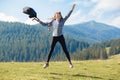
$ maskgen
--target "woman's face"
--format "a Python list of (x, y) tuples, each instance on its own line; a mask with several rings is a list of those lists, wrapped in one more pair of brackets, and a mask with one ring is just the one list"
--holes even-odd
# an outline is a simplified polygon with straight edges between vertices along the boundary
[(57, 20), (60, 20), (62, 17), (60, 12), (56, 12), (55, 17)]

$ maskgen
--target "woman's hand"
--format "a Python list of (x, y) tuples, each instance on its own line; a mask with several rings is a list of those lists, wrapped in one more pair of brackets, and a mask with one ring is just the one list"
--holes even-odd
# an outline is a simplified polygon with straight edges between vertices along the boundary
[(77, 4), (73, 4), (72, 6), (72, 10), (74, 10), (74, 9), (76, 5)]
[(41, 22), (39, 18), (35, 18), (32, 20), (36, 20), (37, 22)]

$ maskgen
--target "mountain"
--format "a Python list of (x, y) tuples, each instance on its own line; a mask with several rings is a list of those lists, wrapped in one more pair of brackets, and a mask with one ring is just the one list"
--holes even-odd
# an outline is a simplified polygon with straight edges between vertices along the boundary
[[(49, 32), (46, 27), (41, 26), (40, 24), (34, 25), (28, 25), (16, 22), (0, 22), (0, 61), (43, 61), (43, 60), (45, 61), (50, 48), (50, 44), (52, 39), (52, 32)], [(83, 54), (82, 54), (81, 58), (84, 58), (85, 49), (89, 47), (91, 42), (95, 43), (100, 41), (107, 40), (115, 38), (120, 38), (120, 29), (116, 28), (115, 27), (100, 23), (94, 21), (90, 21), (85, 23), (73, 25), (65, 26), (64, 29), (66, 44), (68, 51), (72, 54), (76, 53), (74, 56), (76, 56), (77, 53), (79, 53), (81, 54), (82, 49), (83, 50)], [(60, 45), (58, 44), (57, 44), (52, 55), (52, 59), (58, 60), (62, 60), (66, 59), (66, 58)], [(96, 56), (99, 52), (99, 49), (101, 49), (102, 50), (104, 55), (102, 57), (103, 59), (106, 54), (103, 48), (102, 48), (95, 49), (97, 48), (93, 49), (87, 50), (91, 52), (86, 52), (86, 55), (90, 53), (92, 54), (90, 55), (94, 55), (92, 51), (96, 50), (98, 51), (96, 54)], [(79, 54), (77, 55), (80, 56)], [(101, 55), (101, 52), (100, 53)], [(88, 57), (87, 58), (88, 60)]]
[[(41, 61), (45, 60), (50, 49), (50, 46), (52, 38), (52, 34), (45, 28), (39, 25), (39, 26), (32, 25), (28, 25), (16, 22), (0, 22), (0, 61)], [(89, 45), (87, 42), (74, 39), (73, 37), (68, 37), (70, 36), (65, 35), (66, 44), (67, 48), (71, 54), (74, 52), (76, 52), (77, 49), (81, 50), (90, 46)], [(59, 56), (60, 52), (63, 56), (62, 52), (63, 53), (61, 46), (58, 43), (55, 48), (52, 56)]]
[(113, 26), (102, 23), (97, 22), (93, 21), (88, 21), (90, 22), (87, 22), (79, 24), (73, 25), (69, 25), (65, 26), (64, 33), (73, 36), (71, 37), (76, 37), (77, 39), (89, 41), (95, 42), (93, 41), (97, 42), (105, 40), (115, 39), (116, 38), (120, 38), (120, 28), (117, 28)]

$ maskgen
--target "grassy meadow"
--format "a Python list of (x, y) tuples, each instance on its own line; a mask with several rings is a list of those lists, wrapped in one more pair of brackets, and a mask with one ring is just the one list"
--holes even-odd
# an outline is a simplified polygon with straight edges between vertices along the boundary
[(45, 62), (0, 62), (0, 80), (120, 80), (120, 55), (115, 55), (117, 56), (112, 56), (110, 59), (106, 60), (97, 60), (79, 61), (73, 61), (74, 67), (73, 69), (69, 68), (69, 65), (67, 61), (61, 62), (50, 62), (50, 66), (48, 68), (44, 69), (41, 67), (43, 66)]

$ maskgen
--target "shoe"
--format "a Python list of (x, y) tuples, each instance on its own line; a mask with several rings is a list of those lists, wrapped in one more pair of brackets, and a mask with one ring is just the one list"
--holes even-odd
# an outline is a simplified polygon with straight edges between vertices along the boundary
[(49, 64), (47, 63), (45, 64), (44, 64), (43, 68), (45, 68), (49, 67)]
[(72, 68), (73, 68), (73, 65), (71, 63), (69, 67)]

